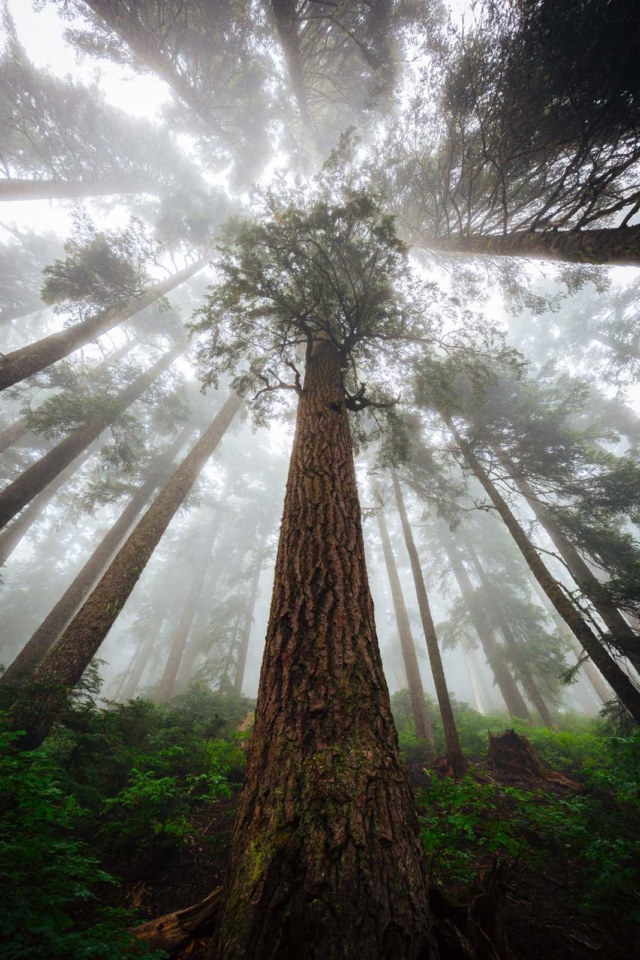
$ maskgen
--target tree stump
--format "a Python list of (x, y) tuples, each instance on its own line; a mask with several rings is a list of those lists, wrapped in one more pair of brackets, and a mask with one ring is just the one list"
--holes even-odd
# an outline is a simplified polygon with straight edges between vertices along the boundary
[(489, 733), (489, 741), (488, 760), (496, 769), (519, 777), (545, 779), (547, 775), (545, 770), (527, 738), (511, 729), (500, 735), (495, 736)]

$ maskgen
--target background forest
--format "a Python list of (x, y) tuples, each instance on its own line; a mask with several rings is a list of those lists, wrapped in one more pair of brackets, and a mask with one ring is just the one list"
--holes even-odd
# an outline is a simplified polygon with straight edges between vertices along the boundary
[(0, 64), (0, 958), (324, 958), (494, 960), (636, 956), (640, 919), (640, 133), (639, 18), (630, 0), (481, 0), (467, 4), (410, 0), (3, 0)]

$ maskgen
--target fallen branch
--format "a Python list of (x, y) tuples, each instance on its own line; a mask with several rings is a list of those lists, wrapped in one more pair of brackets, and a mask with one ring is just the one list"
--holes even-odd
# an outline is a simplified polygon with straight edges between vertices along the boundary
[(160, 949), (170, 952), (175, 951), (189, 941), (196, 933), (200, 933), (205, 929), (213, 926), (221, 902), (222, 887), (219, 887), (199, 903), (165, 915), (130, 929), (130, 933), (138, 940), (145, 942), (152, 950)]

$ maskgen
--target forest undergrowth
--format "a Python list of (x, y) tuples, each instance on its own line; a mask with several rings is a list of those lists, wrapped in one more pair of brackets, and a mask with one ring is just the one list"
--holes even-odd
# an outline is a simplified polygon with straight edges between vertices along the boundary
[[(96, 705), (85, 685), (42, 748), (27, 754), (13, 749), (14, 733), (1, 734), (0, 799), (4, 815), (0, 829), (0, 928), (3, 932), (0, 958), (121, 959), (145, 956), (158, 958), (170, 955), (133, 941), (128, 930), (139, 923), (200, 901), (222, 882), (235, 807), (242, 780), (253, 702), (234, 694), (223, 696), (193, 683), (188, 692), (161, 706), (145, 699)], [(556, 730), (522, 724), (515, 731), (527, 737), (541, 766), (539, 776), (523, 769), (499, 767), (490, 757), (489, 734), (496, 738), (515, 725), (505, 717), (480, 715), (465, 704), (455, 704), (456, 721), (471, 769), (461, 782), (445, 774), (442, 761), (425, 765), (423, 743), (415, 738), (409, 714), (406, 690), (392, 698), (402, 754), (416, 796), (431, 886), (432, 908), (440, 923), (459, 923), (476, 897), (499, 897), (492, 904), (504, 927), (485, 957), (539, 958), (605, 956), (631, 958), (640, 930), (640, 735), (605, 716), (592, 719), (568, 713), (555, 716)], [(203, 957), (208, 938), (196, 935), (171, 957)], [(439, 756), (444, 754), (444, 739), (434, 703), (429, 704)], [(95, 694), (95, 675), (88, 688)]]

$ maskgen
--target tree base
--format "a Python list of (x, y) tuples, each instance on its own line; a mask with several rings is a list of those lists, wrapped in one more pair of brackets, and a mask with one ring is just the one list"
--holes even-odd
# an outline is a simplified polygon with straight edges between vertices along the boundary
[(525, 779), (530, 778), (543, 779), (547, 778), (547, 772), (536, 755), (528, 739), (511, 729), (498, 736), (489, 733), (489, 739), (488, 762), (499, 771)]

